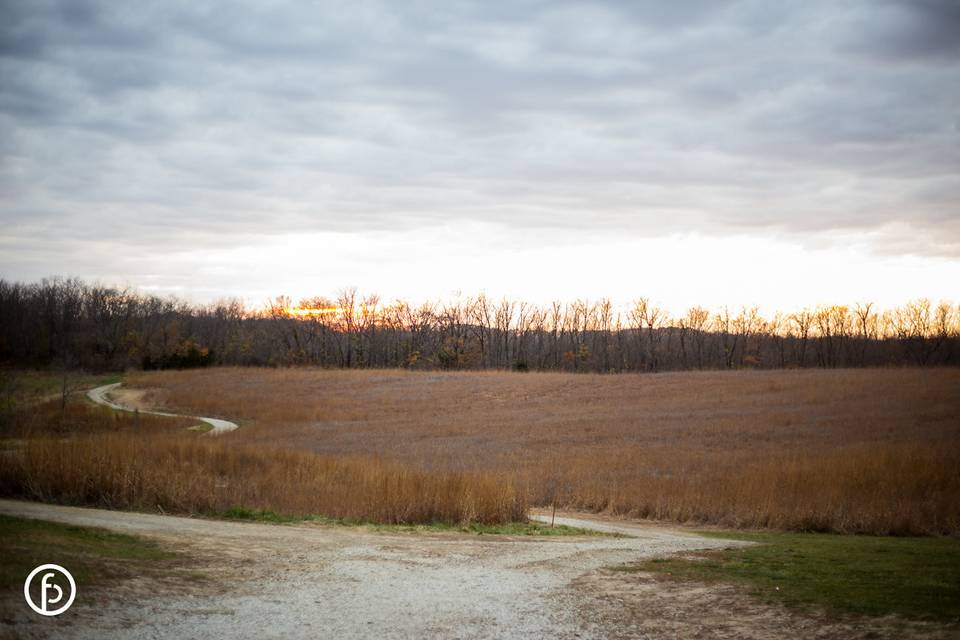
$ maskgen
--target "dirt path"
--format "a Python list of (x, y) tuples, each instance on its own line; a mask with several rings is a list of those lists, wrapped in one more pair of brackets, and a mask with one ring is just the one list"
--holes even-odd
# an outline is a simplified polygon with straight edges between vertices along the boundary
[(148, 409), (122, 404), (111, 397), (111, 393), (117, 392), (122, 383), (114, 383), (94, 388), (87, 392), (87, 397), (95, 403), (106, 406), (116, 410), (125, 411), (137, 411), (146, 414), (170, 417), (183, 417), (194, 418), (209, 425), (213, 428), (209, 433), (213, 435), (217, 435), (238, 429), (238, 425), (230, 421), (217, 418), (184, 415)]
[(288, 639), (312, 637), (360, 638), (373, 637), (400, 638), (423, 637), (464, 638), (532, 637), (583, 638), (611, 636), (605, 620), (583, 612), (575, 581), (601, 568), (646, 557), (698, 549), (731, 546), (730, 542), (704, 538), (661, 527), (603, 523), (606, 528), (627, 533), (635, 538), (589, 537), (533, 538), (447, 534), (384, 534), (353, 527), (287, 526), (231, 522), (79, 508), (0, 500), (0, 513), (145, 535), (193, 550), (200, 557), (215, 558), (222, 583), (210, 593), (168, 594), (150, 589), (124, 589), (124, 598), (108, 597), (101, 603), (79, 595), (69, 617), (50, 622), (30, 620), (29, 628), (54, 624), (63, 637), (151, 638), (158, 635), (187, 638), (274, 637)]

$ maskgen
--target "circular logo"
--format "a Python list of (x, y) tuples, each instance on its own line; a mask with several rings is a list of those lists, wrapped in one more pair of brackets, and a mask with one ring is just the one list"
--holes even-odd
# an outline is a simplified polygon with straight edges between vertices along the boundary
[[(54, 564), (44, 564), (34, 569), (27, 577), (24, 584), (24, 596), (27, 603), (36, 613), (46, 616), (56, 616), (66, 611), (73, 603), (76, 593), (76, 585), (73, 577), (64, 567)], [(39, 573), (39, 606), (33, 599), (30, 586)], [(65, 594), (64, 590), (61, 585), (65, 582), (69, 587), (69, 595)], [(49, 607), (60, 604), (59, 608), (54, 609)]]

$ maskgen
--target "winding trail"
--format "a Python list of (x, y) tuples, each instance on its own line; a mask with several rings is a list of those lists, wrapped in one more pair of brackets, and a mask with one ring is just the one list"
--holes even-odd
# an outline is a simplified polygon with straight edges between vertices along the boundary
[(195, 416), (152, 410), (146, 410), (129, 407), (118, 403), (110, 399), (108, 393), (120, 387), (122, 383), (114, 383), (94, 388), (87, 392), (87, 397), (95, 403), (117, 410), (169, 417), (180, 417), (193, 418), (203, 422), (213, 427), (208, 435), (218, 435), (232, 431), (239, 427), (236, 423), (218, 418)]

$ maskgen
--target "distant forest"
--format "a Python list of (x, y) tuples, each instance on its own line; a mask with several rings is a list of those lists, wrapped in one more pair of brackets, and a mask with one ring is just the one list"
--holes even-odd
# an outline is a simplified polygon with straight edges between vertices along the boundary
[(316, 298), (297, 301), (280, 296), (266, 309), (249, 309), (236, 299), (200, 306), (130, 290), (89, 284), (79, 280), (54, 278), (28, 284), (0, 280), (0, 364), (11, 367), (78, 368), (93, 370), (180, 368), (220, 365), (355, 367), (360, 368), (399, 367), (415, 369), (499, 369), (586, 372), (648, 372), (699, 369), (783, 368), (795, 367), (938, 366), (960, 364), (960, 305), (919, 300), (885, 311), (868, 304), (824, 306), (765, 318), (754, 308), (710, 310), (695, 306), (678, 318), (643, 297), (622, 311), (608, 300), (563, 302), (542, 306), (507, 300), (490, 300), (485, 296), (412, 306), (401, 301), (383, 304), (377, 296), (363, 297), (348, 289), (334, 299)]

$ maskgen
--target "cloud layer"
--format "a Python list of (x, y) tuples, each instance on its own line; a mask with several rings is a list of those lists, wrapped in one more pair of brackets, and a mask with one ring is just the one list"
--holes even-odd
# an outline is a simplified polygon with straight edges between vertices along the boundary
[(692, 232), (714, 236), (775, 234), (815, 246), (856, 231), (870, 234), (873, 253), (960, 258), (960, 14), (954, 0), (774, 3), (764, 2), (465, 2), (195, 3), (4, 2), (0, 11), (0, 247), (4, 272), (30, 277), (37, 271), (125, 275), (119, 256), (255, 243), (251, 238), (316, 233), (412, 233), (441, 226), (483, 225), (549, 240), (645, 239)]

